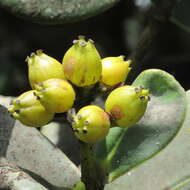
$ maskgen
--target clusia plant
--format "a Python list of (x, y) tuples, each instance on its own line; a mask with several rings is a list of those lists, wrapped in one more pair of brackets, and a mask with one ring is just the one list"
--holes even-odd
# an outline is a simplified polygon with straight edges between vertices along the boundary
[[(163, 71), (155, 69), (143, 71), (132, 84), (126, 84), (126, 80), (132, 66), (132, 60), (125, 60), (124, 56), (101, 58), (99, 53), (96, 48), (92, 39), (86, 40), (84, 36), (79, 36), (79, 39), (73, 41), (73, 45), (68, 49), (63, 57), (63, 62), (61, 63), (55, 59), (45, 54), (42, 50), (38, 50), (26, 59), (28, 66), (28, 74), (31, 90), (22, 94), (18, 97), (11, 101), (9, 111), (11, 115), (25, 125), (31, 127), (40, 127), (47, 124), (55, 119), (58, 115), (66, 118), (80, 145), (81, 167), (81, 182), (76, 183), (74, 189), (102, 190), (106, 184), (123, 174), (136, 165), (147, 159), (159, 150), (153, 147), (147, 154), (139, 154), (138, 146), (124, 143), (128, 131), (132, 133), (127, 142), (134, 136), (133, 132), (141, 134), (143, 130), (147, 130), (152, 126), (156, 125), (156, 121), (152, 124), (150, 120), (152, 112), (150, 110), (153, 105), (159, 105), (159, 100), (164, 104), (172, 104), (173, 99), (162, 98), (173, 93), (171, 86), (180, 88), (177, 82), (167, 73)], [(136, 159), (128, 153), (127, 157), (123, 156), (126, 148), (132, 149), (133, 146), (137, 146)], [(96, 105), (92, 103), (98, 95), (104, 101), (104, 105)], [(174, 129), (173, 134), (168, 137), (170, 140), (176, 132)], [(177, 97), (176, 93), (173, 98)], [(146, 124), (147, 120), (150, 124)], [(142, 125), (142, 129), (138, 126)], [(156, 128), (160, 129), (160, 125)], [(162, 144), (166, 142), (166, 138)]]

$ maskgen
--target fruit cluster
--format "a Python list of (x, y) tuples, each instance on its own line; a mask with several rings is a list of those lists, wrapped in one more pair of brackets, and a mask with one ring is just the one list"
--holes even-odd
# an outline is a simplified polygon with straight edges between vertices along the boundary
[(123, 127), (129, 127), (133, 125), (141, 119), (145, 112), (149, 98), (149, 91), (145, 89), (141, 86), (137, 87), (127, 85), (116, 88), (119, 84), (124, 83), (131, 68), (130, 69), (131, 60), (125, 61), (123, 56), (113, 57), (108, 57), (101, 60), (100, 56), (94, 45), (94, 43), (91, 39), (87, 40), (82, 36), (79, 36), (79, 39), (73, 41), (73, 45), (68, 49), (63, 58), (63, 62), (62, 64), (55, 59), (47, 55), (40, 50), (36, 51), (36, 53), (32, 53), (31, 56), (26, 58), (26, 62), (28, 63), (28, 74), (30, 85), (32, 89), (22, 94), (18, 97), (11, 101), (9, 111), (13, 117), (17, 119), (25, 125), (35, 127), (40, 127), (48, 123), (54, 118), (54, 114), (66, 112), (73, 107), (76, 97), (74, 86), (82, 87), (91, 86), (98, 82), (105, 87), (114, 89), (107, 98), (105, 102), (105, 110), (95, 105), (88, 105), (80, 109), (77, 114), (74, 114), (72, 118), (72, 128), (77, 138), (87, 143), (93, 143), (104, 138), (108, 134), (111, 124), (110, 119), (118, 126)]

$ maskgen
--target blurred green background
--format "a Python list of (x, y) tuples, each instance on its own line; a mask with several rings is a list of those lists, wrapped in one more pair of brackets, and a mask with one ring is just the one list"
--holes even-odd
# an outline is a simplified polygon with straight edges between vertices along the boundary
[[(151, 3), (147, 0), (122, 0), (114, 7), (103, 13), (88, 19), (74, 23), (57, 25), (42, 25), (33, 23), (30, 21), (23, 20), (12, 15), (0, 7), (0, 95), (17, 96), (30, 88), (27, 77), (27, 65), (25, 61), (26, 56), (38, 49), (43, 49), (45, 53), (57, 59), (61, 62), (64, 54), (66, 51), (72, 44), (73, 39), (76, 39), (78, 35), (84, 35), (88, 38), (92, 38), (102, 57), (124, 55), (127, 57), (132, 53), (135, 48), (150, 15), (150, 7)], [(149, 55), (146, 58), (146, 66), (139, 69), (142, 70), (149, 68), (160, 68), (172, 74), (181, 84), (186, 90), (190, 88), (188, 64), (190, 64), (190, 34), (171, 22), (163, 27), (163, 32), (154, 44)]]

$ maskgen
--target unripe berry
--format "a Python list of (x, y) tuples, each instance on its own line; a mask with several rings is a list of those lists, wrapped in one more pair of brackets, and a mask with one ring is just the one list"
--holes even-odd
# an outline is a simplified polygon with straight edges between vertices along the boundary
[(52, 112), (59, 113), (65, 112), (73, 106), (75, 98), (75, 92), (72, 86), (66, 80), (58, 79), (50, 79), (36, 85), (36, 92), (35, 94), (39, 99), (42, 105), (48, 110)]
[(126, 86), (128, 85), (117, 88), (111, 92), (106, 100), (105, 105), (105, 109), (111, 116), (115, 121), (116, 124), (121, 127), (126, 128), (131, 126), (138, 122), (144, 114), (146, 110), (148, 101), (150, 99), (149, 95), (149, 91), (144, 89), (141, 85), (140, 87), (128, 86)]
[(33, 90), (31, 90), (22, 94), (18, 97), (15, 99), (11, 101), (11, 105), (9, 109), (9, 111), (14, 118), (19, 120), (19, 121), (25, 125), (29, 126), (38, 127), (42, 126), (46, 124), (52, 120), (54, 116), (54, 113), (50, 112), (49, 111), (45, 109), (45, 107), (41, 105), (41, 104), (34, 94), (37, 91)]
[(31, 56), (26, 58), (26, 62), (28, 63), (28, 71), (29, 81), (32, 88), (35, 89), (35, 85), (48, 79), (55, 78), (65, 79), (63, 70), (62, 65), (62, 64), (55, 59), (43, 53), (42, 50), (38, 50), (37, 49), (36, 54), (32, 53)]
[(131, 60), (125, 61), (124, 60), (124, 56), (119, 56), (117, 57), (107, 57), (103, 59), (102, 60), (102, 74), (101, 79), (100, 81), (104, 84), (108, 86), (114, 86), (125, 81), (129, 72), (132, 69), (129, 67), (131, 63)]
[(108, 114), (102, 109), (99, 107), (94, 105), (90, 105), (82, 108), (79, 111), (74, 118), (73, 125), (73, 129), (77, 138), (84, 142), (89, 143), (94, 143), (104, 138), (108, 133), (110, 126), (110, 122)]
[(77, 182), (72, 189), (73, 190), (86, 190), (85, 184), (81, 181), (79, 182)]
[(89, 86), (96, 83), (100, 78), (102, 69), (101, 60), (100, 56), (94, 45), (92, 40), (85, 41), (84, 37), (79, 36), (79, 40), (74, 40), (73, 43), (74, 43), (72, 47), (65, 53), (63, 60), (63, 65), (65, 77), (77, 86), (81, 87), (85, 86)]

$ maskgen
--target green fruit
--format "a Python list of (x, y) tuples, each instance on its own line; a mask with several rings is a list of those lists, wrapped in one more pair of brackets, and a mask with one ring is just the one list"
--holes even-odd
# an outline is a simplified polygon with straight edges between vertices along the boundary
[(85, 41), (84, 37), (80, 36), (78, 40), (74, 40), (73, 43), (74, 43), (72, 47), (65, 53), (63, 60), (63, 66), (65, 77), (69, 80), (74, 84), (79, 87), (88, 86), (96, 83), (100, 78), (102, 69), (101, 60), (100, 56), (94, 45), (92, 40)]
[(123, 56), (120, 56), (116, 57), (107, 57), (103, 59), (102, 60), (102, 76), (100, 81), (104, 84), (108, 86), (114, 86), (125, 81), (129, 72), (132, 69), (128, 66), (130, 66), (131, 62), (130, 60), (126, 61), (124, 61), (124, 57)]
[(42, 50), (37, 50), (35, 55), (33, 52), (30, 57), (27, 57), (26, 60), (28, 64), (28, 69), (29, 81), (32, 88), (35, 89), (35, 85), (48, 79), (55, 78), (65, 79), (63, 70), (62, 65), (62, 64), (55, 59), (43, 53)]
[(59, 113), (60, 113), (64, 112), (68, 110), (73, 106), (75, 98), (75, 92), (72, 86), (66, 80), (58, 79), (50, 79), (36, 85), (36, 92), (35, 94), (39, 99), (42, 105), (48, 110), (52, 112)]
[(144, 89), (141, 85), (141, 87), (127, 86), (128, 85), (117, 88), (111, 92), (106, 100), (105, 105), (105, 109), (110, 115), (118, 126), (126, 128), (131, 126), (138, 122), (144, 114), (146, 110), (148, 101), (150, 99), (149, 95), (149, 91)]
[(73, 190), (86, 190), (85, 184), (84, 183), (80, 181), (81, 182), (77, 182), (72, 189)]
[(33, 90), (31, 90), (22, 94), (18, 97), (15, 99), (11, 101), (11, 105), (9, 109), (9, 111), (13, 117), (17, 119), (22, 123), (25, 125), (35, 127), (40, 127), (46, 124), (52, 120), (54, 116), (54, 113), (47, 111), (41, 104), (34, 94), (37, 91)]
[(84, 142), (89, 143), (94, 143), (104, 138), (108, 133), (110, 126), (110, 122), (108, 114), (102, 109), (99, 107), (94, 105), (91, 105), (81, 108), (74, 118), (73, 125), (73, 129), (75, 134), (77, 138)]

